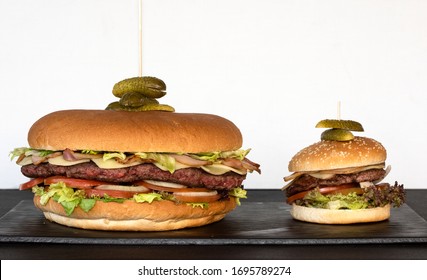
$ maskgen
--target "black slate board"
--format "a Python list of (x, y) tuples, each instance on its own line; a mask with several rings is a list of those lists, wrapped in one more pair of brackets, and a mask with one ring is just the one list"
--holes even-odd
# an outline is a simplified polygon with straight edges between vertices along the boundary
[(290, 207), (284, 203), (278, 202), (246, 202), (227, 215), (223, 220), (207, 226), (166, 232), (119, 232), (86, 230), (71, 228), (53, 223), (46, 220), (41, 212), (35, 208), (31, 200), (23, 200), (0, 219), (0, 242), (25, 242), (73, 244), (147, 245), (243, 245), (247, 244), (256, 245), (329, 244), (378, 244), (401, 243), (427, 243), (427, 222), (415, 212), (406, 204), (399, 208), (392, 209), (391, 218), (384, 222), (347, 225), (323, 225), (307, 223), (293, 220), (289, 213)]

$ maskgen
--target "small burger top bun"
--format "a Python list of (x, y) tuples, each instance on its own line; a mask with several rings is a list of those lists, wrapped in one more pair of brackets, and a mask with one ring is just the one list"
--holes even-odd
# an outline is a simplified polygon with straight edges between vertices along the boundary
[(69, 149), (74, 150), (93, 149), (91, 150), (126, 152), (172, 152), (177, 153), (182, 152), (191, 153), (236, 150), (242, 146), (242, 136), (240, 130), (230, 121), (217, 115), (190, 113), (177, 113), (154, 111), (140, 113), (136, 112), (101, 110), (65, 110), (51, 113), (39, 119), (30, 129), (28, 135), (29, 146), (36, 149), (57, 150)]
[(289, 164), (288, 168), (290, 172), (313, 171), (347, 168), (380, 164), (385, 162), (387, 155), (386, 150), (381, 143), (373, 139), (365, 137), (356, 137), (351, 141), (329, 141), (323, 140), (313, 144), (303, 149), (293, 156)]

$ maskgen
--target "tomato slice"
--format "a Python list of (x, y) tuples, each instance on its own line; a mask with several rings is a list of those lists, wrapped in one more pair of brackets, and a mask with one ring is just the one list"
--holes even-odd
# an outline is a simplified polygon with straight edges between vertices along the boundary
[(143, 186), (152, 190), (170, 192), (208, 192), (212, 190), (205, 188), (177, 188), (161, 186), (149, 183), (145, 181), (137, 181), (139, 182), (135, 182), (134, 185), (139, 186)]
[(337, 190), (332, 192), (330, 192), (334, 194), (339, 193), (345, 195), (349, 194), (350, 193), (354, 192), (359, 195), (363, 194), (364, 192), (365, 191), (361, 188), (344, 188), (346, 189)]
[(44, 180), (44, 185), (48, 185), (61, 182), (65, 183), (68, 187), (76, 188), (81, 189), (85, 189), (92, 188), (92, 187), (100, 185), (105, 184), (105, 182), (94, 180), (81, 179), (71, 178), (63, 176), (53, 176), (45, 179)]
[(118, 190), (92, 189), (86, 189), (84, 190), (89, 197), (96, 196), (102, 197), (105, 195), (107, 195), (114, 198), (126, 198), (126, 199), (134, 197), (132, 196), (140, 192), (122, 191)]
[(202, 195), (193, 196), (195, 195), (189, 195), (185, 193), (175, 193), (173, 194), (177, 201), (181, 202), (190, 203), (204, 203), (213, 202), (218, 200), (222, 197), (221, 196), (220, 194), (208, 195), (210, 194)]
[(288, 204), (292, 204), (294, 201), (305, 197), (305, 195), (307, 195), (311, 190), (307, 191), (305, 191), (297, 193), (287, 198), (287, 202)]
[[(356, 192), (358, 194), (363, 194), (363, 189), (359, 187), (354, 187), (358, 185), (357, 184), (349, 183), (350, 184), (345, 184), (333, 186), (329, 186), (321, 187), (319, 188), (319, 192), (322, 194), (328, 194), (332, 193), (335, 194), (340, 193), (346, 195), (352, 192)], [(295, 200), (305, 197), (312, 189), (311, 190), (300, 192), (288, 197), (287, 202), (288, 204), (292, 204)]]
[(19, 190), (24, 190), (29, 189), (35, 186), (44, 182), (44, 178), (38, 177), (40, 178), (35, 178), (27, 182), (22, 184), (19, 186)]

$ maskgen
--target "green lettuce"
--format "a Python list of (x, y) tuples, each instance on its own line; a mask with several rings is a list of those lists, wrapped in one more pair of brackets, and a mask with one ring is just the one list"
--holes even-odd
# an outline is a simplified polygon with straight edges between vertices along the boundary
[(247, 197), (247, 191), (239, 187), (238, 188), (234, 188), (229, 191), (228, 194), (236, 198), (236, 201), (237, 205), (241, 205), (240, 200), (241, 198), (246, 199)]
[(123, 160), (127, 159), (126, 158), (126, 155), (122, 152), (113, 152), (109, 153), (104, 153), (103, 156), (103, 160), (106, 161), (110, 159), (117, 158)]
[(221, 152), (212, 152), (202, 153), (190, 154), (188, 155), (196, 159), (203, 160), (212, 162), (216, 162), (218, 159), (223, 158), (235, 158), (241, 160), (243, 160), (250, 151), (250, 149), (245, 150), (241, 149), (238, 150)]
[(324, 195), (320, 193), (318, 189), (314, 189), (307, 194), (301, 202), (304, 206), (317, 208), (332, 209), (336, 210), (339, 209), (351, 209), (351, 210), (368, 208), (369, 204), (366, 201), (363, 196), (358, 195), (354, 192), (346, 195), (340, 194), (328, 194)]
[(199, 207), (203, 209), (207, 209), (209, 207), (209, 203), (186, 203), (186, 205), (191, 206), (193, 208)]
[(86, 154), (95, 155), (100, 153), (98, 151), (90, 150), (82, 150), (81, 152), (82, 154)]
[(384, 184), (380, 187), (372, 186), (365, 188), (363, 194), (359, 195), (353, 192), (346, 195), (338, 193), (336, 194), (321, 194), (317, 188), (307, 193), (303, 199), (296, 200), (295, 203), (302, 206), (329, 209), (349, 209), (353, 210), (358, 209), (362, 209), (378, 207), (382, 207), (388, 204), (394, 207), (400, 207), (405, 201), (405, 191), (403, 186), (395, 182), (395, 185)]
[(134, 155), (138, 156), (143, 159), (150, 159), (154, 161), (159, 165), (167, 170), (171, 173), (175, 172), (176, 164), (175, 158), (172, 157), (167, 154), (159, 153), (149, 153), (139, 152)]
[(96, 199), (86, 198), (84, 198), (80, 200), (79, 206), (83, 211), (88, 212), (93, 208), (96, 202)]
[(48, 203), (49, 199), (53, 199), (57, 202), (62, 205), (67, 215), (71, 215), (71, 214), (77, 206), (80, 206), (84, 211), (88, 212), (95, 204), (95, 199), (86, 199), (84, 191), (80, 190), (75, 190), (66, 186), (64, 182), (59, 182), (51, 185), (47, 191), (42, 187), (34, 186), (32, 190), (36, 195), (40, 196), (40, 204), (45, 205)]
[(15, 148), (15, 149), (9, 153), (10, 159), (12, 160), (16, 157), (18, 157), (22, 155), (23, 154), (26, 156), (30, 156), (34, 155), (42, 157), (48, 156), (48, 155), (53, 153), (56, 151), (48, 150), (35, 149), (24, 147)]
[(152, 192), (153, 193), (147, 193), (135, 194), (133, 197), (134, 200), (139, 203), (143, 203), (146, 202), (151, 203), (154, 201), (158, 201), (163, 199), (161, 194)]
[(235, 158), (241, 160), (243, 160), (250, 151), (250, 149), (245, 150), (241, 149), (239, 149), (239, 150), (223, 152), (220, 153), (220, 158)]

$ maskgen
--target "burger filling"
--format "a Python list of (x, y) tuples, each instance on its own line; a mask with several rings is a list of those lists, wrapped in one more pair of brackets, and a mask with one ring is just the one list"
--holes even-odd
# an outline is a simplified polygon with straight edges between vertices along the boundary
[(323, 172), (310, 172), (297, 174), (297, 176), (291, 175), (284, 180), (291, 178), (292, 181), (285, 186), (287, 201), (288, 204), (295, 204), (300, 206), (330, 209), (364, 209), (384, 206), (390, 204), (394, 207), (398, 207), (404, 203), (405, 199), (405, 195), (403, 185), (399, 185), (396, 181), (394, 185), (386, 183), (380, 183), (390, 171), (390, 166), (385, 170), (381, 165), (368, 168), (357, 168), (356, 172), (351, 172), (351, 169), (329, 171), (329, 173)]
[(239, 198), (246, 198), (246, 192), (243, 188), (242, 184), (248, 172), (260, 172), (259, 165), (246, 158), (250, 150), (245, 150), (192, 154), (156, 153), (129, 153), (90, 151), (73, 151), (69, 149), (62, 151), (50, 151), (27, 148), (17, 148), (11, 154), (11, 158), (17, 157), (17, 163), (22, 166), (21, 170), (24, 175), (33, 179), (21, 185), (20, 190), (32, 189), (35, 194), (41, 197), (41, 203), (46, 204), (49, 199), (53, 199), (62, 205), (69, 216), (77, 206), (88, 212), (95, 204), (99, 200), (106, 202), (122, 202), (127, 199), (131, 199), (139, 203), (151, 203), (155, 201), (166, 200), (187, 204), (193, 207), (208, 207), (209, 203), (234, 197), (239, 205)]

